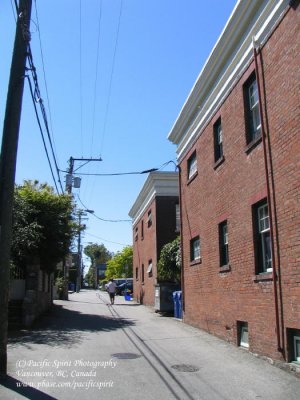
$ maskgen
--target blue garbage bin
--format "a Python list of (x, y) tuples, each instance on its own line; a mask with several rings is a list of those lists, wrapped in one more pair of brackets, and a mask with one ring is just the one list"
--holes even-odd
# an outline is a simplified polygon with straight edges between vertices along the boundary
[(177, 293), (178, 311), (178, 317), (176, 318), (182, 319), (182, 291), (178, 291)]
[(178, 293), (176, 290), (174, 293), (173, 291), (173, 295), (174, 309), (174, 318), (178, 318)]
[(69, 291), (74, 291), (74, 284), (73, 283), (69, 283)]

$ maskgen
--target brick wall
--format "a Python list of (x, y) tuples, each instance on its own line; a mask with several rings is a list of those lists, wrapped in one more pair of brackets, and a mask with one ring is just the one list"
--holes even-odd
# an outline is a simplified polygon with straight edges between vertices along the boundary
[[(248, 321), (250, 350), (277, 359), (283, 358), (277, 348), (273, 283), (269, 275), (263, 280), (255, 275), (252, 205), (267, 196), (263, 149), (261, 140), (253, 149), (247, 151), (243, 94), (243, 84), (255, 69), (252, 62), (219, 110), (181, 163), (182, 185), (182, 197), (184, 281), (185, 321), (232, 342), (237, 343), (237, 321)], [(265, 95), (264, 112), (267, 116), (265, 123), (271, 142), (271, 157), (274, 181), (276, 210), (272, 201), (275, 223), (277, 218), (278, 234), (279, 258), (275, 250), (276, 267), (280, 269), (282, 293), (279, 298), (280, 335), (284, 337), (286, 351), (286, 328), (300, 329), (300, 261), (299, 170), (300, 165), (299, 128), (299, 63), (299, 6), (290, 9), (262, 49), (263, 66), (260, 61), (260, 74), (264, 72)], [(228, 224), (230, 268), (225, 271), (220, 270), (218, 224), (225, 220)], [(222, 121), (224, 161), (216, 168), (214, 156), (213, 125), (220, 116)], [(201, 262), (192, 264), (190, 260), (190, 240), (199, 234), (201, 243)], [(198, 172), (194, 179), (187, 181), (187, 160), (195, 149), (197, 154)]]
[[(154, 286), (157, 282), (157, 264), (160, 252), (163, 245), (174, 239), (177, 235), (175, 231), (176, 222), (175, 215), (175, 205), (178, 201), (178, 197), (166, 196), (157, 196), (145, 211), (143, 215), (133, 227), (133, 267), (134, 289), (134, 298), (146, 305), (154, 306)], [(147, 274), (149, 260), (152, 260), (152, 275)], [(151, 210), (152, 217), (152, 225), (148, 228), (148, 213)], [(142, 281), (142, 265), (144, 265), (144, 281)], [(138, 227), (138, 237), (135, 241), (136, 229)], [(142, 238), (142, 220), (144, 227), (144, 234)], [(136, 267), (138, 270), (138, 277), (136, 280)]]

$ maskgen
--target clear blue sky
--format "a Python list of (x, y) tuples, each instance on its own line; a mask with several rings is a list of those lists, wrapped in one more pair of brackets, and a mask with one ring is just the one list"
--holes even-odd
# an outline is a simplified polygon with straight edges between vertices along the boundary
[[(181, 109), (201, 69), (223, 29), (235, 5), (235, 0), (218, 0), (213, 2), (205, 0), (122, 0), (82, 0), (81, 23), (81, 53), (80, 48), (80, 0), (36, 0), (43, 55), (50, 105), (50, 113), (48, 108), (37, 24), (35, 0), (33, 0), (31, 29), (32, 37), (31, 44), (42, 95), (49, 120), (51, 113), (52, 129), (59, 168), (65, 171), (69, 157), (102, 157), (103, 161), (85, 166), (80, 171), (88, 173), (109, 173), (139, 171), (160, 166), (167, 161), (176, 160), (175, 147), (167, 140), (167, 136)], [(81, 190), (74, 189), (75, 199), (78, 194), (85, 205), (103, 219), (128, 219), (128, 213), (146, 179), (146, 175), (116, 177), (82, 177)], [(20, 183), (25, 179), (37, 179), (41, 182), (53, 183), (35, 116), (27, 83), (24, 93), (17, 166), (16, 182)], [(0, 6), (0, 118), (2, 130), (9, 73), (15, 28), (12, 0), (2, 0)], [(103, 222), (90, 215), (82, 244), (90, 242), (103, 243), (111, 251), (119, 251), (127, 244), (132, 244), (132, 231), (130, 222), (115, 223)], [(97, 51), (99, 20), (100, 28), (97, 79), (96, 74)], [(82, 72), (82, 96), (80, 96), (80, 64)], [(118, 37), (117, 35), (120, 10), (121, 14)], [(175, 170), (171, 164), (166, 170)]]

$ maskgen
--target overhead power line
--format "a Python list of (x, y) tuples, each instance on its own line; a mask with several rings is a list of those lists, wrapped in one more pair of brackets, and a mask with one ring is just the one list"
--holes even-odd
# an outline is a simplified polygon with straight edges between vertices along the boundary
[(97, 90), (98, 72), (99, 56), (100, 38), (101, 28), (102, 8), (102, 0), (100, 0), (99, 7), (98, 25), (97, 46), (96, 58), (95, 79), (94, 86), (93, 107), (93, 111), (92, 128), (91, 149), (91, 156), (92, 156), (95, 125), (96, 106), (97, 94)]
[[(64, 192), (61, 181), (60, 176), (60, 170), (59, 170), (56, 158), (50, 133), (49, 128), (46, 111), (42, 99), (38, 82), (38, 78), (34, 64), (33, 59), (32, 53), (30, 45), (28, 47), (28, 59), (29, 67), (27, 70), (31, 72), (32, 77), (34, 86), (34, 91), (31, 85), (32, 96), (34, 103), (38, 103), (40, 107), (41, 112), (47, 135), (50, 146), (51, 151), (53, 160), (55, 165), (57, 175), (61, 190), (62, 194)], [(49, 156), (47, 151), (47, 154), (48, 161), (51, 165)], [(47, 145), (44, 142), (44, 147)], [(41, 125), (40, 128), (41, 130)], [(43, 140), (44, 141), (44, 137)]]
[(113, 77), (114, 73), (116, 56), (118, 45), (120, 29), (121, 18), (122, 14), (123, 4), (123, 0), (121, 0), (119, 15), (118, 21), (117, 32), (114, 50), (112, 66), (109, 84), (109, 90), (108, 95), (105, 112), (104, 118), (104, 122), (100, 150), (100, 155), (102, 155), (104, 143), (104, 137), (105, 139), (107, 121), (110, 102), (111, 93)]
[(36, 104), (36, 100), (35, 100), (33, 88), (29, 76), (26, 76), (28, 79), (31, 96), (33, 103), (34, 108), (37, 120), (41, 135), (44, 147), (51, 172), (52, 177), (56, 188), (57, 193), (59, 194), (59, 192), (58, 188), (54, 174), (51, 163), (45, 140), (41, 124), (37, 109)]
[[(161, 170), (166, 166), (171, 163), (174, 164), (176, 171), (177, 165), (173, 160), (171, 160), (163, 164), (158, 168), (152, 168), (145, 170), (141, 171), (127, 172), (107, 173), (81, 173), (73, 172), (74, 175), (89, 176), (113, 176), (132, 175), (137, 175), (149, 173)], [(60, 170), (60, 172), (64, 172), (65, 173), (69, 171)]]
[[(42, 46), (42, 42), (40, 28), (38, 13), (37, 4), (36, 0), (34, 0), (37, 26), (38, 35), (39, 39), (40, 51), (42, 64), (44, 80), (45, 87), (46, 93), (49, 116), (50, 126), (53, 144), (54, 149), (56, 152), (53, 131), (52, 116), (51, 112), (49, 96), (45, 68), (44, 55)], [(56, 157), (57, 159), (57, 154)]]
[(120, 219), (105, 219), (98, 216), (93, 212), (90, 212), (88, 211), (89, 209), (81, 200), (78, 194), (77, 193), (77, 197), (82, 206), (84, 207), (87, 212), (88, 212), (96, 218), (102, 221), (107, 222), (117, 223), (122, 222), (132, 222), (132, 220), (128, 219), (124, 220)]
[(130, 244), (126, 244), (117, 242), (111, 241), (95, 235), (91, 234), (87, 232), (84, 233), (88, 235), (96, 238), (106, 242), (119, 245), (124, 246), (130, 246)]

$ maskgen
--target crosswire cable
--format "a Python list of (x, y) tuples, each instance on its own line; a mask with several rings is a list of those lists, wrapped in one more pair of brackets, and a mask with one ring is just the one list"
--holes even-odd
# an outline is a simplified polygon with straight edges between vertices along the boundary
[[(139, 175), (153, 172), (162, 170), (163, 168), (172, 163), (175, 167), (175, 172), (177, 168), (177, 165), (174, 160), (171, 160), (164, 163), (158, 168), (152, 168), (141, 171), (126, 172), (108, 173), (81, 173), (73, 172), (73, 175), (92, 176), (113, 176), (132, 175)], [(69, 172), (65, 170), (60, 170), (60, 172), (67, 173)]]
[(43, 131), (38, 113), (38, 111), (36, 105), (36, 101), (32, 85), (30, 78), (27, 74), (26, 77), (29, 83), (29, 85), (32, 101), (33, 103), (36, 116), (36, 117), (40, 131), (44, 147), (49, 165), (51, 173), (55, 186), (57, 193), (60, 194), (58, 188), (54, 174), (51, 163), (45, 140)]
[(118, 242), (111, 241), (98, 236), (92, 234), (88, 232), (86, 232), (84, 233), (95, 238), (102, 240), (102, 241), (110, 243), (119, 245), (124, 246), (129, 246), (131, 245), (127, 243), (127, 244), (122, 243)]
[(35, 66), (34, 66), (32, 53), (30, 45), (28, 47), (28, 53), (29, 71), (31, 72), (33, 81), (34, 83), (34, 89), (33, 93), (35, 102), (39, 104), (40, 106), (41, 111), (46, 130), (48, 139), (50, 145), (51, 151), (55, 166), (58, 178), (58, 181), (60, 185), (62, 193), (63, 192), (64, 192), (61, 181), (60, 174), (60, 170), (58, 166), (55, 154), (51, 137), (48, 123), (46, 111), (42, 100), (39, 86), (38, 81), (38, 79)]
[[(105, 219), (98, 216), (95, 213), (91, 212), (89, 213), (94, 216), (96, 218), (102, 221), (107, 222), (117, 223), (122, 222), (132, 222), (132, 220), (127, 219), (122, 220), (122, 219), (117, 220), (111, 219)], [(81, 200), (79, 195), (77, 193), (77, 197), (82, 206), (87, 210), (88, 210), (88, 208)]]

